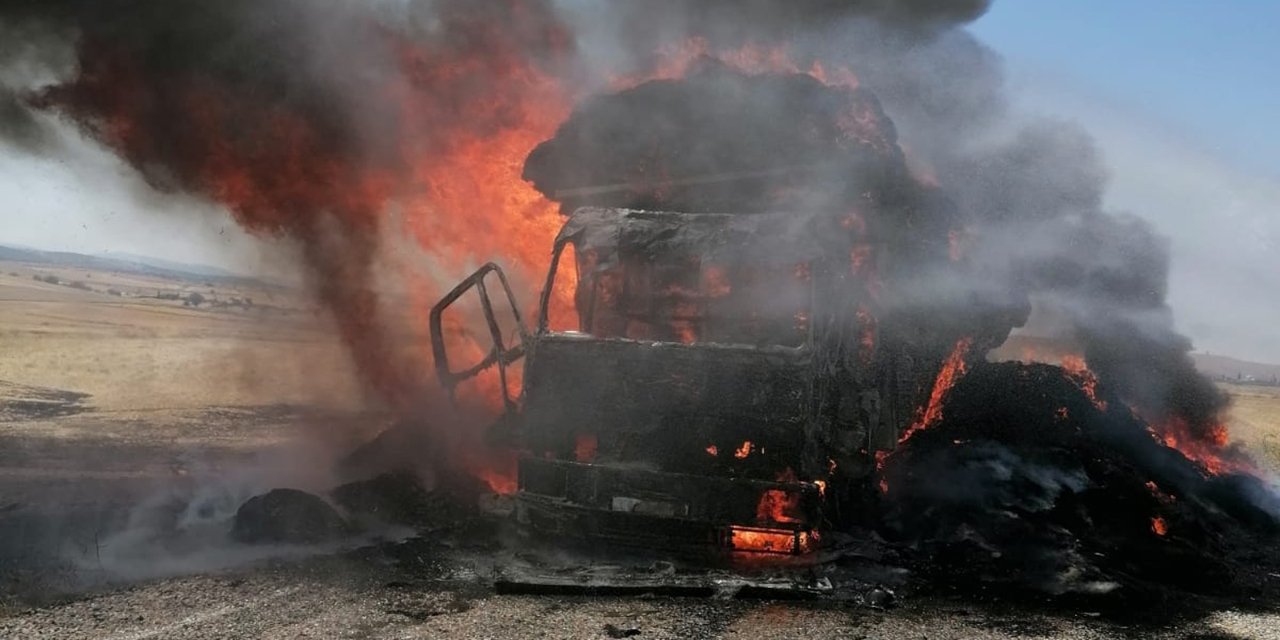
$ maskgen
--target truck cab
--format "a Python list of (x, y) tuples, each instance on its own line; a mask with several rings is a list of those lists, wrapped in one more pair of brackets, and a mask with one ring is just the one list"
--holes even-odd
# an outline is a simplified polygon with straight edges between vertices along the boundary
[[(838, 218), (815, 213), (695, 214), (588, 207), (571, 214), (557, 237), (532, 328), (524, 325), (505, 273), (488, 263), (441, 300), (430, 313), (437, 377), (452, 395), (483, 371), (496, 370), (504, 415), (494, 428), (519, 455), (515, 515), (521, 525), (537, 533), (646, 547), (693, 548), (755, 553), (802, 554), (815, 549), (829, 523), (854, 518), (878, 451), (892, 449), (920, 403), (922, 375), (932, 375), (877, 328), (874, 274), (858, 271), (876, 246), (852, 254)], [(475, 366), (452, 370), (443, 313), (473, 289), (479, 295), (489, 347)], [(556, 310), (557, 300), (573, 308)]]

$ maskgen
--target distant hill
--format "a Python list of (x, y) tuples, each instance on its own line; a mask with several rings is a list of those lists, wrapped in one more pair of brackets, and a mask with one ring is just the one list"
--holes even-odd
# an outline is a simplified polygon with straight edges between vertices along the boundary
[(178, 273), (190, 273), (204, 277), (225, 278), (245, 278), (245, 276), (222, 268), (209, 265), (186, 263), (152, 257), (120, 252), (107, 252), (95, 254), (91, 257), (134, 263)]
[(1274, 380), (1280, 380), (1280, 365), (1261, 363), (1242, 360), (1226, 356), (1204, 353), (1192, 353), (1198, 370), (1212, 377), (1231, 379), (1239, 377), (1243, 379), (1251, 378), (1255, 381), (1268, 382)]
[(226, 283), (258, 283), (255, 279), (238, 275), (226, 270), (206, 265), (189, 264), (129, 254), (101, 255), (96, 256), (64, 251), (50, 251), (20, 247), (0, 245), (0, 260), (49, 265), (79, 269), (128, 273), (182, 280), (211, 281)]

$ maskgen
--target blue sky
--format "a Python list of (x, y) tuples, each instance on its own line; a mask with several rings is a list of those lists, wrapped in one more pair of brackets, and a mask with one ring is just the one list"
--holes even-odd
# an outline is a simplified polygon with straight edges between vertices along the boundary
[(1240, 0), (1216, 2), (1180, 0), (997, 0), (991, 10), (970, 29), (1015, 66), (1024, 65), (1060, 74), (1090, 90), (1122, 102), (1126, 108), (1151, 114), (1168, 126), (1186, 131), (1212, 152), (1233, 157), (1243, 165), (1280, 178), (1280, 19), (1280, 0)]
[(968, 28), (1005, 60), (1010, 99), (1017, 113), (1076, 121), (1094, 136), (1110, 175), (1106, 197), (1106, 208), (1146, 218), (1169, 242), (1171, 253), (1169, 300), (1178, 328), (1193, 339), (1196, 349), (1280, 364), (1280, 333), (1275, 329), (1280, 308), (1280, 115), (1280, 0), (1187, 1), (1183, 0), (997, 0), (990, 12)]

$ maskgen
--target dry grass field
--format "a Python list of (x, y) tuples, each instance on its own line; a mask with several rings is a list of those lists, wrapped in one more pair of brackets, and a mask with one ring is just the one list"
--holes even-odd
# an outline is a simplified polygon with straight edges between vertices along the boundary
[[(304, 404), (351, 407), (359, 397), (345, 354), (313, 310), (305, 306), (295, 293), (246, 285), (228, 286), (164, 280), (127, 274), (93, 273), (0, 263), (0, 381), (90, 393), (93, 406), (99, 411), (131, 411), (186, 408), (211, 405)], [(179, 300), (159, 299), (155, 296), (187, 296), (197, 292), (209, 301), (194, 309)], [(89, 290), (35, 280), (37, 276), (53, 276), (65, 283), (83, 283)], [(227, 301), (253, 300), (251, 306), (231, 306)]]
[(1230, 394), (1232, 403), (1229, 413), (1229, 423), (1232, 440), (1243, 445), (1263, 464), (1272, 472), (1280, 473), (1280, 387), (1230, 384), (1226, 383), (1219, 385)]
[[(200, 281), (0, 262), (0, 572), (7, 591), (24, 584), (25, 571), (36, 571), (51, 559), (84, 555), (90, 542), (101, 556), (99, 534), (129, 518), (133, 506), (173, 492), (223, 491), (227, 502), (274, 482), (305, 483), (309, 473), (318, 483), (327, 459), (386, 425), (361, 411), (361, 392), (345, 352), (324, 319), (295, 291), (250, 281)], [(234, 485), (217, 478), (236, 475)]]

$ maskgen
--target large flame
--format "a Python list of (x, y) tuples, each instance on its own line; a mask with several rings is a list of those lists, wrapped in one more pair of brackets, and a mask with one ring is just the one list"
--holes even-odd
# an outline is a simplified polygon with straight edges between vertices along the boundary
[(917, 432), (927, 428), (938, 420), (942, 414), (942, 404), (946, 394), (966, 372), (965, 360), (972, 344), (972, 338), (964, 337), (957, 341), (951, 352), (943, 364), (934, 382), (927, 405), (922, 408), (917, 418), (899, 439), (899, 444), (904, 443)]
[(1165, 421), (1151, 424), (1148, 428), (1155, 439), (1167, 446), (1177, 450), (1189, 459), (1198, 463), (1210, 475), (1220, 475), (1224, 473), (1247, 473), (1257, 475), (1258, 471), (1254, 465), (1242, 455), (1228, 455), (1227, 447), (1229, 440), (1227, 428), (1223, 423), (1217, 423), (1208, 428), (1207, 437), (1195, 437), (1185, 420), (1178, 418), (1172, 418)]
[[(1148, 410), (1142, 407), (1125, 403), (1121, 407), (1149, 423), (1147, 429), (1155, 440), (1179, 452), (1187, 458), (1198, 463), (1206, 473), (1213, 475), (1234, 472), (1257, 474), (1257, 469), (1246, 457), (1229, 449), (1229, 432), (1222, 418), (1205, 428), (1204, 435), (1196, 436), (1186, 419), (1177, 416), (1163, 417), (1163, 412)], [(1047, 341), (1025, 340), (1016, 349), (1016, 359), (1025, 363), (1040, 362), (1059, 365), (1080, 387), (1095, 407), (1105, 412), (1109, 406), (1098, 390), (1099, 378), (1088, 366), (1084, 357), (1070, 347)]]
[[(1221, 422), (1214, 423), (1206, 431), (1205, 436), (1195, 437), (1185, 419), (1178, 417), (1172, 417), (1162, 420), (1151, 420), (1140, 407), (1126, 407), (1131, 411), (1149, 422), (1148, 430), (1157, 441), (1170, 448), (1175, 449), (1187, 458), (1198, 463), (1208, 474), (1217, 475), (1227, 472), (1256, 473), (1256, 469), (1246, 460), (1240, 457), (1227, 455), (1229, 440), (1227, 426)], [(1081, 388), (1093, 404), (1101, 411), (1107, 410), (1109, 404), (1098, 396), (1098, 377), (1088, 368), (1083, 357), (1069, 353), (1061, 356), (1060, 365)]]
[(1101, 411), (1106, 411), (1107, 403), (1098, 396), (1097, 387), (1098, 381), (1096, 376), (1087, 366), (1083, 357), (1072, 354), (1062, 356), (1061, 366), (1064, 371), (1075, 380), (1095, 407)]
[[(570, 110), (571, 94), (555, 76), (557, 47), (570, 47), (563, 30), (538, 5), (494, 3), (486, 12), (472, 12), (463, 4), (452, 5), (440, 15), (450, 39), (413, 38), (372, 24), (351, 23), (350, 28), (368, 35), (364, 58), (382, 63), (353, 83), (365, 96), (326, 84), (311, 95), (262, 87), (250, 74), (188, 64), (158, 64), (148, 42), (103, 42), (88, 36), (80, 43), (78, 76), (43, 93), (38, 101), (73, 118), (160, 188), (185, 190), (222, 203), (245, 229), (299, 241), (315, 291), (333, 316), (366, 385), (382, 401), (402, 413), (420, 415), (432, 396), (431, 363), (421, 335), (427, 310), (449, 284), (490, 259), (504, 263), (522, 305), (530, 305), (549, 265), (552, 240), (560, 225), (559, 210), (520, 178), (526, 153), (549, 136)], [(460, 361), (488, 351), (487, 335), (453, 317), (447, 327)], [(388, 236), (411, 237), (430, 263), (411, 262), (384, 250)], [(495, 487), (509, 488), (510, 482), (493, 477), (482, 455), (445, 455), (441, 458), (487, 467), (477, 472)], [(383, 294), (388, 274), (408, 283), (410, 309)], [(567, 269), (555, 294), (571, 300), (575, 273)], [(475, 397), (489, 402), (498, 396), (490, 381)], [(494, 22), (493, 11), (506, 11), (508, 19)], [(451, 437), (456, 447), (474, 448)]]

